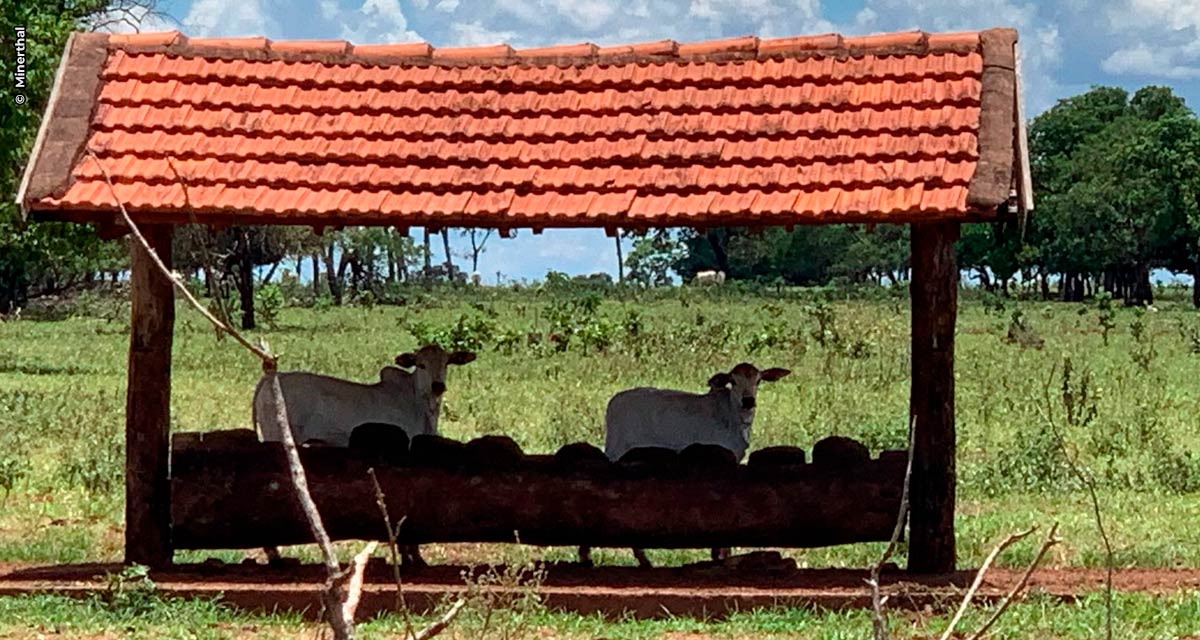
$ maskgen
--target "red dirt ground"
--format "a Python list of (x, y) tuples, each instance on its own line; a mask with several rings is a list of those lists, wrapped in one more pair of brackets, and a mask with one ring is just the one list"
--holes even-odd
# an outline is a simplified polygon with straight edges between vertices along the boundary
[[(547, 605), (553, 609), (610, 615), (631, 614), (641, 618), (674, 615), (717, 617), (732, 611), (777, 606), (814, 606), (833, 609), (869, 606), (865, 571), (837, 569), (751, 570), (699, 565), (678, 568), (586, 567), (570, 564), (550, 564), (542, 589)], [(163, 594), (181, 597), (219, 597), (230, 605), (252, 611), (291, 610), (312, 612), (316, 602), (315, 592), (324, 578), (320, 565), (277, 567), (252, 565), (196, 564), (150, 573)], [(81, 596), (104, 588), (99, 576), (121, 570), (119, 565), (86, 564), (48, 566), (0, 565), (0, 596), (44, 592)], [(929, 576), (911, 576), (893, 569), (882, 576), (891, 607), (936, 607), (956, 603), (975, 575), (971, 571)], [(462, 567), (438, 566), (404, 570), (404, 589), (409, 606), (419, 611), (463, 590)], [(1184, 590), (1200, 590), (1200, 569), (1119, 570), (1113, 577), (1116, 590), (1160, 594)], [(1086, 569), (1043, 569), (1035, 573), (1028, 589), (1066, 599), (1103, 589), (1105, 571)], [(367, 615), (394, 607), (395, 595), (390, 568), (378, 558), (368, 567), (360, 614)], [(1020, 578), (1019, 570), (992, 569), (977, 596), (982, 600), (996, 600)]]

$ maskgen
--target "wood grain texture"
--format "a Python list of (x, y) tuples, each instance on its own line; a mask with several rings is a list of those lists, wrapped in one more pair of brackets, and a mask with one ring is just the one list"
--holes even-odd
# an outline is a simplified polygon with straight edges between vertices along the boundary
[[(158, 567), (169, 565), (172, 559), (170, 522), (169, 431), (171, 367), (174, 315), (173, 284), (158, 270), (139, 243), (132, 243), (131, 260), (132, 315), (126, 410), (126, 460), (125, 473), (126, 495), (125, 562)], [(149, 226), (142, 229), (147, 241), (167, 266), (171, 265), (172, 227)]]

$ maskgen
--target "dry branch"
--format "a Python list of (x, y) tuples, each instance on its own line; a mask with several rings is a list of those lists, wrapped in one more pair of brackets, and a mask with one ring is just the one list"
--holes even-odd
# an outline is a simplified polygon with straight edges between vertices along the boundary
[(411, 640), (429, 640), (444, 631), (460, 612), (467, 602), (459, 598), (441, 618), (431, 624), (427, 627), (416, 634), (408, 636)]
[(403, 594), (403, 587), (400, 569), (400, 561), (397, 540), (400, 528), (403, 524), (405, 517), (401, 517), (400, 521), (393, 528), (383, 492), (374, 469), (369, 467), (368, 472), (374, 488), (376, 502), (380, 510), (387, 534), (389, 548), (392, 560), (393, 577), (396, 589), (396, 606), (402, 613), (404, 619), (406, 635), (411, 636), (413, 631), (409, 614)]
[(227, 324), (217, 318), (195, 298), (193, 294), (188, 290), (179, 274), (167, 268), (133, 221), (124, 204), (118, 196), (110, 174), (92, 149), (88, 148), (86, 152), (97, 165), (103, 176), (126, 224), (135, 238), (139, 242), (155, 264), (196, 310), (219, 330), (231, 336), (236, 341), (259, 358), (263, 362), (264, 368), (274, 369), (277, 365), (277, 359), (268, 352), (254, 345)]
[(1026, 531), (1010, 535), (991, 551), (978, 571), (972, 584), (965, 595), (957, 611), (940, 640), (948, 640), (968, 608), (974, 596), (991, 566), (1000, 553), (1013, 544), (1032, 534), (1036, 529), (1036, 525)]
[(1049, 549), (1060, 542), (1057, 533), (1058, 524), (1054, 523), (1038, 553), (1030, 564), (1020, 580), (1006, 595), (997, 609), (987, 621), (974, 633), (967, 640), (978, 640), (989, 630), (1005, 611), (1014, 599), (1026, 586), (1030, 577)]
[[(1068, 448), (1065, 435), (1059, 428), (1054, 418), (1053, 403), (1050, 393), (1050, 388), (1057, 369), (1057, 365), (1052, 365), (1050, 373), (1043, 387), (1044, 407), (1042, 411), (1043, 418), (1051, 430), (1069, 468), (1083, 486), (1089, 495), (1095, 522), (1105, 548), (1106, 566), (1106, 640), (1113, 640), (1113, 586), (1114, 556), (1110, 540), (1104, 527), (1101, 509), (1094, 481), (1089, 473), (1085, 472), (1077, 456), (1072, 455)], [(1070, 363), (1069, 358), (1064, 364), (1064, 385), (1066, 385), (1067, 368)]]
[(872, 603), (872, 620), (875, 640), (888, 640), (887, 620), (883, 608), (886, 603), (886, 598), (882, 597), (879, 583), (883, 565), (888, 561), (896, 546), (905, 526), (909, 507), (909, 490), (915, 449), (916, 421), (915, 415), (910, 421), (910, 429), (906, 468), (902, 487), (901, 502), (895, 526), (889, 543), (879, 561), (873, 566), (867, 582), (871, 589)]
[[(215, 293), (212, 297), (223, 324), (228, 326), (231, 321), (231, 315), (225, 299), (224, 277), (215, 273), (213, 266), (213, 259), (207, 242), (199, 242), (203, 261), (203, 266), (206, 277), (216, 289)], [(191, 204), (189, 191), (185, 181), (171, 158), (167, 158), (168, 165), (181, 187), (184, 199), (184, 205), (187, 212), (189, 222), (194, 225), (199, 226), (199, 222), (195, 215), (194, 210)], [(208, 233), (209, 240), (215, 243), (216, 235), (210, 226)], [(224, 334), (218, 327), (217, 332), (217, 338), (223, 338)]]
[(228, 325), (215, 317), (188, 290), (180, 276), (168, 268), (151, 246), (132, 219), (118, 195), (110, 174), (91, 148), (86, 151), (100, 170), (128, 228), (155, 265), (194, 308), (220, 331), (224, 332), (260, 359), (271, 389), (277, 421), (281, 426), (281, 436), (288, 463), (291, 479), (315, 540), (319, 543), (328, 577), (321, 598), (329, 617), (329, 621), (337, 640), (353, 640), (353, 613), (357, 606), (362, 586), (362, 574), (369, 556), (375, 546), (373, 542), (357, 556), (350, 570), (343, 572), (335, 556), (332, 545), (307, 486), (307, 482), (286, 414), (286, 407), (277, 376), (277, 360), (266, 347), (257, 347)]

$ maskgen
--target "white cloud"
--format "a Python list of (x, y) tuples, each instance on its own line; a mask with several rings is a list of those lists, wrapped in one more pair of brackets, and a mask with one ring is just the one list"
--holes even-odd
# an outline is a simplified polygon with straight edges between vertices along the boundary
[(1101, 64), (1103, 70), (1112, 74), (1155, 77), (1184, 80), (1200, 77), (1200, 0), (1122, 0), (1107, 9), (1109, 29), (1114, 41), (1124, 45), (1111, 53)]
[(596, 31), (607, 23), (617, 11), (619, 5), (609, 0), (550, 0), (548, 4), (577, 28), (587, 32)]
[(1200, 66), (1191, 66), (1176, 63), (1174, 51), (1167, 49), (1152, 49), (1144, 43), (1139, 43), (1135, 46), (1118, 49), (1101, 63), (1101, 67), (1104, 71), (1117, 75), (1138, 75), (1182, 80), (1200, 78)]
[(512, 16), (524, 22), (535, 25), (541, 20), (546, 20), (548, 16), (538, 7), (536, 0), (504, 0), (496, 5), (499, 10)]
[[(389, 43), (412, 42), (425, 40), (419, 34), (409, 28), (407, 19), (397, 0), (364, 0), (357, 9), (347, 10), (340, 5), (334, 5), (334, 15), (325, 19), (339, 25), (340, 32), (338, 37), (357, 44), (372, 43)], [(323, 11), (327, 8), (322, 4)]]
[(195, 0), (183, 22), (187, 35), (200, 37), (209, 36), (233, 37), (250, 36), (275, 36), (275, 21), (269, 18), (263, 0)]
[(460, 0), (440, 0), (435, 7), (436, 10), (446, 13), (452, 13), (460, 4)]
[(516, 39), (517, 34), (512, 31), (501, 31), (486, 29), (479, 20), (467, 23), (458, 22), (451, 24), (451, 41), (454, 46), (484, 46), (505, 43), (510, 43)]
[(1175, 31), (1200, 28), (1200, 0), (1125, 0), (1108, 9), (1109, 20), (1116, 27), (1124, 28), (1133, 27), (1149, 27), (1158, 29), (1163, 28)]

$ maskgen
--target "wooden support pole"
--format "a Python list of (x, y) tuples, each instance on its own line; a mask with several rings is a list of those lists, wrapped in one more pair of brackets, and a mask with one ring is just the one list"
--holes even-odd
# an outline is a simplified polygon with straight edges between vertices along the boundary
[[(126, 411), (126, 468), (125, 561), (155, 567), (171, 565), (173, 555), (170, 514), (169, 451), (170, 380), (174, 314), (173, 284), (156, 266), (138, 242), (131, 245), (131, 278), (132, 312)], [(144, 225), (142, 231), (149, 243), (167, 267), (171, 266), (172, 227), (165, 225)]]
[(958, 222), (912, 224), (911, 232), (911, 301), (912, 309), (910, 414), (916, 428), (910, 492), (910, 540), (908, 552), (908, 570), (917, 573), (940, 573), (954, 570), (956, 561), (954, 525), (956, 482), (956, 443), (954, 409), (954, 340), (959, 280), (955, 249), (960, 230)]

